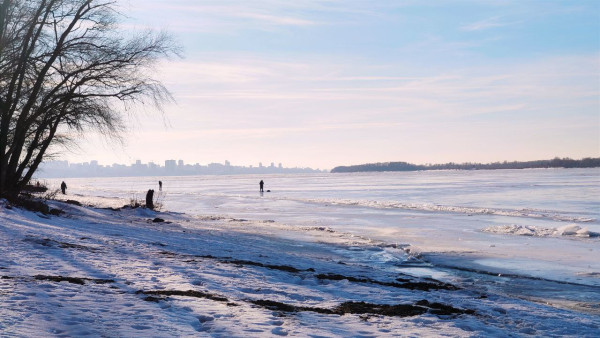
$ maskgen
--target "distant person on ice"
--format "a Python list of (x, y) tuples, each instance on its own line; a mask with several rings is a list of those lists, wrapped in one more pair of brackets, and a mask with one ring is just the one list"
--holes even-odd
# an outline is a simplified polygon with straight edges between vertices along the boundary
[(259, 183), (260, 191), (261, 192), (265, 191), (263, 190), (264, 184), (263, 180), (262, 179)]
[(162, 191), (162, 181), (159, 180), (158, 184), (159, 182), (159, 190)]
[(62, 194), (66, 194), (67, 185), (65, 185), (67, 184), (63, 181), (62, 180), (61, 187)]

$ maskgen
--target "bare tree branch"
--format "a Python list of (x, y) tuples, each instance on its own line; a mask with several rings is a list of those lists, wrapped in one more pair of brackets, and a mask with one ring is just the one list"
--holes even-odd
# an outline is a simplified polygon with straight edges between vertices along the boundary
[(128, 104), (150, 103), (152, 107), (161, 110), (164, 103), (174, 99), (164, 86), (152, 77), (152, 69), (160, 59), (179, 55), (179, 49), (167, 34), (146, 31), (125, 39), (118, 29), (115, 2), (106, 0), (0, 0), (0, 197), (15, 197), (32, 176), (51, 146), (69, 141), (58, 130), (72, 130), (78, 132), (93, 128), (110, 137), (118, 137), (123, 128), (122, 117)]

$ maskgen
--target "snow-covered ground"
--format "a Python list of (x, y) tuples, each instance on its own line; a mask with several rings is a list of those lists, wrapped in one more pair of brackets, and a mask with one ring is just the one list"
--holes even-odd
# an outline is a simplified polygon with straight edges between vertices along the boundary
[[(455, 171), (394, 173), (232, 176), (150, 177), (67, 179), (67, 195), (58, 194), (51, 205), (66, 212), (60, 216), (45, 216), (0, 204), (0, 336), (272, 336), (281, 335), (304, 336), (597, 336), (600, 328), (600, 169), (553, 169), (545, 170)], [(133, 199), (143, 200), (144, 192), (153, 187), (162, 212), (119, 208)], [(110, 209), (98, 209), (63, 203), (70, 199)], [(264, 179), (268, 192), (258, 194), (258, 181)], [(61, 180), (46, 181), (53, 190), (59, 187)], [(159, 192), (157, 181), (163, 180), (163, 190)]]
[[(11, 207), (0, 200), (0, 336), (146, 336), (161, 337), (184, 336), (309, 336), (313, 337), (390, 336), (548, 336), (597, 337), (600, 330), (600, 314), (594, 300), (600, 289), (596, 286), (517, 276), (494, 276), (466, 268), (449, 268), (452, 257), (446, 253), (440, 265), (435, 265), (435, 257), (423, 258), (411, 252), (409, 245), (395, 244), (396, 240), (375, 239), (330, 227), (293, 225), (268, 218), (242, 219), (226, 216), (157, 212), (141, 209), (95, 209), (53, 201), (50, 205), (65, 212), (60, 216), (48, 216)], [(511, 284), (515, 288), (560, 288), (566, 293), (590, 294), (592, 301), (581, 306), (561, 305), (559, 298), (549, 305), (528, 293), (527, 297), (505, 291), (499, 284)], [(510, 232), (526, 230), (508, 227), (487, 230)], [(537, 236), (546, 236), (546, 232), (529, 229)]]
[[(403, 246), (410, 246), (411, 252), (428, 256), (439, 265), (482, 271), (491, 274), (516, 275), (600, 287), (600, 260), (598, 254), (600, 241), (600, 168), (587, 169), (551, 169), (464, 171), (438, 171), (340, 174), (276, 175), (263, 176), (245, 175), (214, 176), (95, 178), (66, 179), (69, 187), (67, 196), (58, 195), (63, 199), (76, 198), (92, 205), (121, 206), (133, 198), (143, 200), (145, 191), (154, 188), (163, 209), (200, 217), (209, 216), (247, 219), (252, 221), (271, 220), (294, 228), (322, 227)], [(597, 300), (570, 296), (573, 307), (579, 303), (600, 302), (600, 295)], [(258, 181), (265, 180), (267, 193), (258, 194)], [(412, 273), (430, 276), (436, 272), (414, 268)], [(60, 186), (61, 179), (46, 182), (55, 189)], [(163, 191), (158, 191), (158, 179), (163, 181)], [(520, 289), (511, 289), (504, 292), (518, 293)], [(388, 265), (389, 270), (398, 269)]]

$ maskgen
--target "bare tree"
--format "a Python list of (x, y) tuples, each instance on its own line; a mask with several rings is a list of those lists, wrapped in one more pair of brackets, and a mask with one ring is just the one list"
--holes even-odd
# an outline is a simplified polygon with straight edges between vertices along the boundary
[(31, 178), (47, 153), (50, 146), (65, 141), (59, 130), (83, 131), (92, 128), (110, 136), (118, 135), (123, 128), (122, 116), (131, 104), (148, 103), (160, 110), (162, 103), (173, 99), (165, 87), (151, 76), (153, 68), (160, 59), (177, 54), (177, 48), (165, 33), (142, 32), (126, 38), (118, 25), (118, 12), (115, 1), (107, 0), (0, 0), (0, 197), (15, 198)]

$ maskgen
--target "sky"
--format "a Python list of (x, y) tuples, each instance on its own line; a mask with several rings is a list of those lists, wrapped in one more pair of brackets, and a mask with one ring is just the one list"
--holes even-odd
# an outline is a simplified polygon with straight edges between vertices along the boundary
[(119, 0), (124, 15), (123, 29), (151, 29), (168, 31), (183, 48), (183, 57), (161, 62), (156, 74), (173, 94), (177, 103), (165, 106), (164, 112), (143, 112), (128, 117), (122, 145), (89, 132), (78, 148), (64, 151), (63, 158), (73, 162), (97, 160), (102, 164), (179, 160), (192, 164), (230, 161), (234, 165), (282, 163), (284, 167), (306, 167), (330, 169), (336, 166), (376, 162), (405, 161), (414, 163), (477, 162), (548, 159), (555, 157), (600, 157), (600, 1), (400, 0), (296, 0)]

